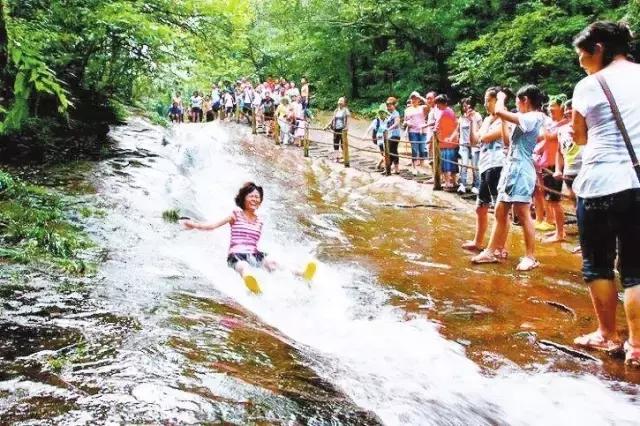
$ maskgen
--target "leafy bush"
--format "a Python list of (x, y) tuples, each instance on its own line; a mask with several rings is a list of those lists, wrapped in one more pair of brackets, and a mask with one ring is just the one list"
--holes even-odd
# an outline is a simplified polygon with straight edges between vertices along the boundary
[(85, 273), (88, 269), (87, 265), (77, 257), (82, 250), (90, 247), (91, 243), (79, 227), (66, 220), (65, 213), (66, 205), (61, 197), (43, 188), (27, 184), (12, 177), (7, 173), (0, 171), (0, 241), (3, 246), (0, 250), (0, 258), (21, 263), (40, 261), (52, 264), (74, 273)]

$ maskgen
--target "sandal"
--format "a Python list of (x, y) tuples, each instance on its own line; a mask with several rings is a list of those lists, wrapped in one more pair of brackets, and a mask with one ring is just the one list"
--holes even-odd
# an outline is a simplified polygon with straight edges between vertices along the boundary
[(499, 263), (499, 259), (488, 249), (486, 249), (481, 252), (475, 256), (471, 258), (471, 262), (475, 264), (482, 264)]
[(533, 258), (525, 256), (521, 258), (519, 263), (516, 268), (517, 271), (530, 271), (540, 266), (540, 262)]
[(630, 366), (636, 368), (640, 368), (640, 345), (632, 345), (628, 340), (624, 342), (625, 360), (625, 365)]
[(596, 350), (611, 353), (619, 352), (622, 348), (621, 344), (613, 340), (607, 340), (601, 335), (599, 331), (594, 332), (580, 336), (574, 339), (574, 344), (581, 347), (588, 349)]
[(483, 249), (475, 244), (475, 242), (470, 240), (471, 241), (466, 241), (466, 242), (462, 244), (461, 248), (465, 250), (467, 250), (475, 252), (481, 252)]
[(503, 261), (507, 259), (508, 257), (508, 251), (504, 249), (496, 249), (494, 252), (494, 256)]

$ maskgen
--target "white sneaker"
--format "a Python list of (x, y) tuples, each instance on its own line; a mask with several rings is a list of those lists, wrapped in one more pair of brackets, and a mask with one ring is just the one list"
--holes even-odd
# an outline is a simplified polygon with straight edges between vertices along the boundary
[(479, 192), (478, 188), (474, 187), (472, 187), (471, 190), (472, 193), (477, 195)]
[(460, 184), (458, 188), (457, 192), (462, 194), (466, 193), (466, 187), (462, 184)]

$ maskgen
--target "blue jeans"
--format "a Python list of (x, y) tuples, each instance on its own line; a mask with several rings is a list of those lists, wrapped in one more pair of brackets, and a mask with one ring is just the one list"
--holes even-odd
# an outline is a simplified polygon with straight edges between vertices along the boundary
[(411, 142), (412, 158), (414, 161), (426, 159), (426, 135), (422, 133), (408, 132), (409, 141)]
[(640, 240), (640, 189), (632, 189), (601, 197), (584, 199), (578, 197), (577, 204), (577, 215), (583, 261), (583, 276), (587, 283), (599, 279), (613, 280), (616, 266), (616, 254), (618, 259), (617, 266), (624, 288), (629, 288), (640, 284), (640, 248), (638, 244)]
[(472, 155), (470, 146), (466, 145), (460, 145), (459, 149), (460, 165), (461, 163), (459, 180), (462, 185), (467, 186), (468, 180), (467, 181), (468, 173), (468, 168), (463, 166), (471, 165), (471, 159)]

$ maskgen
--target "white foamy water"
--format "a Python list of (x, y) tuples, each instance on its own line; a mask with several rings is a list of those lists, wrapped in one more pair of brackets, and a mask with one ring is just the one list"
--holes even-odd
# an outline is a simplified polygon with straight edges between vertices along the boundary
[[(423, 318), (406, 320), (404, 312), (388, 304), (389, 291), (376, 282), (376, 277), (349, 258), (341, 263), (322, 263), (311, 287), (286, 272), (258, 273), (264, 294), (256, 297), (247, 291), (236, 274), (225, 265), (229, 231), (225, 228), (212, 232), (176, 231), (169, 244), (161, 249), (166, 256), (174, 257), (209, 279), (212, 287), (230, 297), (286, 336), (307, 355), (309, 365), (322, 377), (334, 384), (360, 406), (375, 413), (387, 425), (455, 424), (460, 425), (491, 424), (570, 424), (591, 425), (640, 423), (640, 404), (627, 394), (613, 390), (610, 383), (589, 375), (526, 372), (514, 367), (506, 368), (489, 377), (473, 362), (466, 357), (462, 346), (441, 336), (437, 324)], [(246, 181), (253, 180), (265, 187), (266, 197), (260, 213), (266, 224), (262, 242), (263, 249), (293, 269), (313, 256), (320, 241), (313, 240), (284, 203), (289, 199), (277, 181), (269, 181), (269, 165), (254, 156), (244, 156), (224, 126), (217, 124), (183, 125), (174, 128), (169, 145), (163, 147), (158, 143), (143, 147), (161, 155), (156, 168), (136, 171), (134, 184), (147, 192), (148, 197), (132, 197), (130, 202), (137, 210), (158, 216), (164, 209), (179, 206), (183, 214), (214, 221), (230, 214), (237, 189)], [(307, 212), (311, 224), (327, 238), (346, 244), (348, 240), (323, 216), (309, 208)], [(342, 215), (366, 215), (359, 208), (340, 210)], [(197, 295), (206, 297), (209, 288), (201, 288)]]

